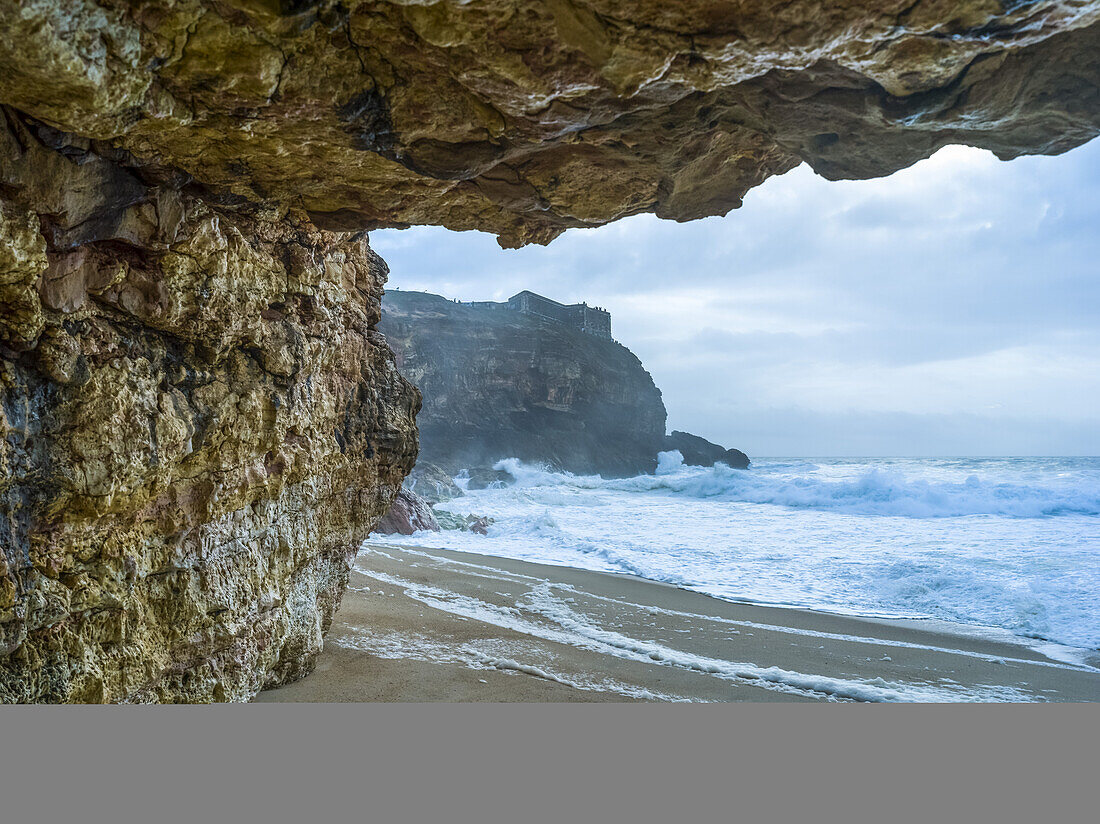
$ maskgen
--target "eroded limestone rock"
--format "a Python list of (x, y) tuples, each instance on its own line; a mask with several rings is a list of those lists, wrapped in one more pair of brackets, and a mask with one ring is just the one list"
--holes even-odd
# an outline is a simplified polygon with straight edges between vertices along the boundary
[(318, 231), (304, 215), (252, 208), (224, 208), (175, 181), (151, 181), (9, 111), (0, 145), (0, 474), (0, 701), (237, 701), (309, 671), (345, 585), (349, 555), (385, 511), (415, 459), (418, 394), (398, 373), (376, 325), (386, 269), (363, 238)]
[(174, 167), (225, 193), (300, 207), (328, 228), (362, 229), (424, 223), (497, 232), (505, 246), (547, 241), (569, 226), (593, 226), (642, 211), (681, 221), (726, 212), (753, 186), (804, 161), (830, 179), (886, 175), (954, 142), (989, 148), (1001, 156), (1060, 152), (1093, 138), (1100, 128), (1100, 4), (1092, 0), (798, 0), (781, 4), (752, 0), (311, 0), (70, 0), (0, 0), (0, 100), (68, 132), (128, 149), (143, 164)]

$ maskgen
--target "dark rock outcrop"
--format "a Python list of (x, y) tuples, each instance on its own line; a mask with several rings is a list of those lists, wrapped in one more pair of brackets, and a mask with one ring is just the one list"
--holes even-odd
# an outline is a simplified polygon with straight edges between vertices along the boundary
[(678, 451), (682, 455), (684, 464), (691, 466), (712, 466), (717, 463), (723, 463), (735, 469), (747, 469), (751, 462), (746, 454), (736, 449), (728, 449), (698, 436), (688, 433), (675, 430), (664, 439), (664, 451)]
[(409, 490), (402, 488), (388, 510), (375, 526), (373, 532), (382, 535), (390, 535), (394, 534), (411, 535), (419, 531), (440, 531), (440, 526), (430, 504), (425, 500)]
[(438, 503), (460, 497), (464, 494), (462, 489), (455, 483), (451, 474), (426, 460), (418, 460), (416, 465), (403, 484), (403, 488), (413, 493), (430, 504)]
[(494, 522), (492, 518), (470, 514), (463, 516), (444, 510), (436, 510), (435, 514), (441, 529), (448, 530), (466, 531), (484, 535), (488, 534), (488, 529)]
[[(422, 459), (453, 473), (465, 468), (485, 470), (499, 459), (510, 457), (544, 463), (576, 473), (625, 476), (654, 471), (664, 435), (665, 411), (659, 391), (637, 358), (621, 344), (497, 305), (459, 304), (437, 295), (392, 290), (384, 296), (381, 328), (394, 349), (399, 369), (423, 392), (424, 404), (418, 419)], [(489, 473), (484, 482), (509, 476)], [(470, 480), (472, 489), (485, 472)]]
[[(465, 471), (466, 480), (465, 485), (467, 490), (482, 490), (492, 488), (498, 488), (512, 484), (515, 480), (512, 475), (505, 471), (482, 466), (476, 466)], [(551, 459), (541, 458), (531, 458), (542, 463), (552, 463)]]

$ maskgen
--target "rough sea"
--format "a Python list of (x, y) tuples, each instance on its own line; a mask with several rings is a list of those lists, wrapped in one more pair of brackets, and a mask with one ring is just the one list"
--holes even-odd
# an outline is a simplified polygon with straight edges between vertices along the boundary
[(531, 561), (635, 575), (733, 600), (874, 617), (935, 619), (997, 638), (1009, 633), (1046, 646), (1048, 653), (1072, 661), (1076, 650), (1100, 649), (1100, 458), (755, 459), (750, 469), (684, 467), (676, 452), (660, 454), (657, 474), (617, 480), (557, 473), (509, 459), (496, 465), (516, 479), (514, 484), (478, 491), (437, 506), (459, 514), (487, 515), (495, 520), (485, 536), (451, 531), (371, 538), (371, 542), (439, 547)]

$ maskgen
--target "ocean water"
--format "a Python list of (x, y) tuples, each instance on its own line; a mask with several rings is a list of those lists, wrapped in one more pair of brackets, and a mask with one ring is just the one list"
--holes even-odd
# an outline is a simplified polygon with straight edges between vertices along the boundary
[(473, 492), (437, 507), (461, 514), (487, 515), (495, 520), (487, 536), (449, 532), (371, 538), (372, 543), (423, 545), (596, 570), (628, 573), (735, 600), (886, 618), (932, 618), (976, 629), (1087, 650), (1100, 649), (1100, 458), (801, 459), (756, 460), (750, 469), (684, 467), (678, 453), (661, 453), (657, 474), (614, 480), (558, 473), (510, 459), (496, 465), (516, 479), (513, 485)]

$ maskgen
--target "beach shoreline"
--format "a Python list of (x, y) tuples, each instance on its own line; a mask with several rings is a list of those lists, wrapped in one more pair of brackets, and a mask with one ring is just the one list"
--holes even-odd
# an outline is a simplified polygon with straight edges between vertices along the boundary
[(634, 576), (554, 566), (447, 550), (370, 544), (355, 559), (348, 588), (313, 673), (298, 682), (259, 694), (257, 702), (464, 701), (512, 702), (675, 701), (1100, 701), (1100, 668), (1062, 662), (1018, 641), (990, 639), (936, 622), (868, 618), (728, 601)]

